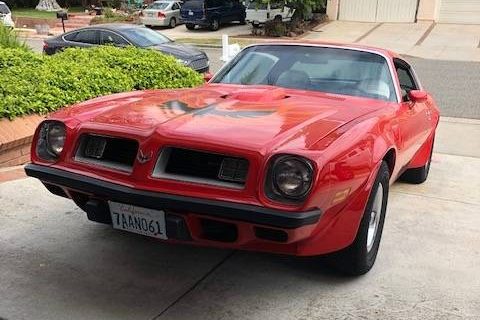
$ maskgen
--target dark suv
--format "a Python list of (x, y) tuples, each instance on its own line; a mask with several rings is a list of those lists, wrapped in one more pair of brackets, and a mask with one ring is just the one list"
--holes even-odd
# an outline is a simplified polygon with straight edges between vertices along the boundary
[(181, 16), (182, 20), (186, 25), (187, 29), (192, 30), (198, 25), (204, 27), (208, 27), (213, 31), (219, 30), (220, 24), (234, 21), (238, 21), (242, 24), (245, 24), (246, 14), (246, 9), (244, 5), (237, 0), (190, 0), (185, 2), (181, 8)]

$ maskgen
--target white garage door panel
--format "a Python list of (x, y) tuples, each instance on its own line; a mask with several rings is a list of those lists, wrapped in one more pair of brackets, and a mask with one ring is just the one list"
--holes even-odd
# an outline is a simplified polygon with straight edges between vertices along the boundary
[(417, 8), (417, 0), (379, 0), (378, 5), (376, 21), (379, 22), (415, 22), (415, 16)]
[(377, 0), (341, 0), (339, 10), (339, 20), (355, 21), (370, 22), (375, 21), (376, 15)]
[(479, 24), (480, 24), (480, 0), (441, 0), (441, 3), (439, 15), (439, 22), (450, 23)]
[(342, 20), (369, 22), (414, 22), (417, 8), (418, 0), (340, 0), (339, 13), (339, 19)]

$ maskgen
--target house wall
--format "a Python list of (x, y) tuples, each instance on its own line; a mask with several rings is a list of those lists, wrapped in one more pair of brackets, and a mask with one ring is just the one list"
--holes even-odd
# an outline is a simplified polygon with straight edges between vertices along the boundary
[[(419, 5), (417, 17), (418, 20), (437, 20), (437, 11), (440, 5), (440, 0), (420, 0)], [(340, 0), (327, 0), (327, 14), (330, 20), (338, 20), (339, 2)]]

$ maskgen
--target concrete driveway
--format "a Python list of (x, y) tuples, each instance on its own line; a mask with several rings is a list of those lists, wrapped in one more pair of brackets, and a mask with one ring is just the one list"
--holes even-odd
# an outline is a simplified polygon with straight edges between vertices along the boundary
[(430, 179), (423, 185), (394, 184), (391, 191), (383, 241), (376, 265), (370, 273), (361, 278), (347, 278), (333, 274), (318, 261), (255, 253), (201, 248), (183, 245), (169, 245), (137, 235), (116, 231), (107, 226), (89, 222), (83, 213), (69, 201), (49, 194), (38, 181), (28, 178), (0, 184), (0, 318), (15, 319), (275, 319), (480, 319), (480, 278), (478, 274), (480, 255), (480, 141), (480, 121), (451, 119), (442, 119), (437, 138)]
[(480, 25), (435, 24), (429, 21), (421, 21), (417, 23), (373, 23), (342, 21), (333, 21), (319, 27), (304, 37), (305, 39), (364, 44), (391, 49), (399, 53), (423, 58), (445, 60), (470, 61), (480, 61)]
[(247, 24), (245, 25), (241, 25), (237, 23), (230, 23), (221, 25), (220, 29), (216, 31), (211, 31), (207, 28), (198, 28), (194, 30), (188, 30), (184, 24), (179, 25), (172, 29), (159, 27), (154, 29), (174, 40), (181, 38), (200, 38), (217, 39), (221, 39), (222, 34), (227, 34), (231, 36), (242, 35), (247, 35), (251, 33), (251, 25)]

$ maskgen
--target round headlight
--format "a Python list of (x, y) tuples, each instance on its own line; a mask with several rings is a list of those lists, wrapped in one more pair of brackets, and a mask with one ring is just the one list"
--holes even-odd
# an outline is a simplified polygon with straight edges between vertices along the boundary
[(50, 152), (57, 156), (63, 151), (64, 143), (65, 145), (66, 133), (65, 126), (59, 123), (49, 124), (47, 131), (46, 137), (47, 147)]
[(288, 198), (299, 199), (305, 197), (310, 190), (312, 183), (313, 169), (311, 164), (305, 159), (291, 156), (280, 157), (274, 164), (273, 169), (273, 182), (276, 190), (283, 196)]

